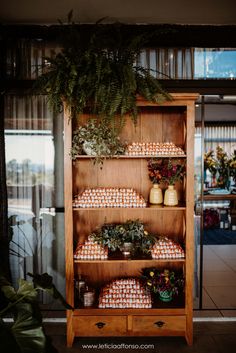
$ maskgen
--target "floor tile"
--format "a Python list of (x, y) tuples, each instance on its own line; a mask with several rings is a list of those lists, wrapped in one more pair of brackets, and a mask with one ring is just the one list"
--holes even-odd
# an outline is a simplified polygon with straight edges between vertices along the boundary
[[(222, 260), (218, 258), (219, 259), (210, 259), (206, 257), (204, 257), (203, 264), (203, 270), (206, 271), (228, 271), (232, 268), (229, 268), (226, 263)], [(236, 259), (235, 261), (235, 267), (236, 265)]]
[(203, 309), (217, 309), (216, 305), (215, 304), (208, 294), (204, 288), (203, 287), (202, 300), (202, 305)]
[(204, 287), (213, 286), (217, 286), (221, 287), (228, 286), (236, 286), (236, 273), (232, 270), (231, 269), (227, 271), (204, 271), (203, 278), (203, 283)]
[(230, 245), (211, 245), (210, 248), (212, 251), (222, 259), (227, 259), (232, 258), (236, 259), (236, 245), (232, 244)]
[(236, 309), (236, 286), (234, 287), (220, 286), (206, 286), (205, 289), (207, 293), (212, 300), (218, 308), (227, 309)]
[(209, 245), (204, 245), (203, 248), (203, 258), (205, 258), (213, 260), (218, 258), (218, 256), (214, 250), (212, 249), (211, 248)]
[(218, 317), (222, 317), (222, 315), (220, 311), (218, 310), (194, 310), (193, 315), (193, 317), (197, 319), (198, 318), (207, 318)]
[(232, 270), (236, 272), (236, 258), (225, 258), (224, 260), (225, 264), (231, 268)]

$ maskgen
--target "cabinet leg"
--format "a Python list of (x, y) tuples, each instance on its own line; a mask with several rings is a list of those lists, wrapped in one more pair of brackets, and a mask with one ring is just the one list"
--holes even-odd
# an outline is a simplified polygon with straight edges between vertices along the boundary
[(67, 347), (72, 347), (74, 339), (74, 332), (71, 324), (67, 324)]
[(186, 341), (189, 346), (192, 346), (193, 342), (193, 335), (188, 333), (188, 331), (185, 336)]

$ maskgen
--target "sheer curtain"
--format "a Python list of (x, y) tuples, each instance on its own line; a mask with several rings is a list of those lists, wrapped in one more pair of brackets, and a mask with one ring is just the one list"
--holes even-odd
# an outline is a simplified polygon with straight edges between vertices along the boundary
[(151, 74), (158, 79), (194, 79), (194, 48), (156, 48), (154, 49), (145, 49), (142, 53), (139, 59), (140, 63), (145, 67), (149, 69)]
[(27, 278), (27, 272), (40, 273), (46, 272), (53, 276), (54, 282), (59, 290), (64, 293), (64, 246), (64, 214), (55, 212), (59, 206), (63, 210), (63, 157), (63, 116), (54, 117), (48, 108), (46, 96), (7, 95), (5, 99), (5, 129), (7, 185), (8, 191), (8, 208), (9, 226), (11, 230), (12, 238), (10, 245), (10, 263), (14, 285), (21, 278)]

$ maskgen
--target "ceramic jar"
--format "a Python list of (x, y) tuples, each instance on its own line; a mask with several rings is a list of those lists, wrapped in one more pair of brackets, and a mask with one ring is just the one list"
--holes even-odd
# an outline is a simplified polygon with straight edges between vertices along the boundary
[(150, 191), (149, 198), (150, 205), (151, 204), (161, 204), (163, 202), (163, 198), (162, 191), (158, 184), (153, 184), (153, 186)]
[(178, 203), (177, 191), (175, 190), (174, 185), (169, 185), (167, 190), (165, 191), (164, 200), (164, 205), (169, 206), (176, 206)]

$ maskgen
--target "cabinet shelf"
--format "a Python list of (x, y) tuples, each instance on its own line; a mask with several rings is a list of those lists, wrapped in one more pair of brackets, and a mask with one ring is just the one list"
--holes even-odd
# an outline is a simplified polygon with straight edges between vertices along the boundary
[(131, 210), (133, 211), (138, 210), (142, 210), (146, 212), (155, 210), (158, 211), (184, 211), (186, 208), (187, 207), (183, 204), (179, 203), (179, 205), (177, 206), (170, 206), (158, 205), (154, 205), (147, 207), (135, 207), (131, 208), (121, 207), (103, 207), (105, 208), (99, 207), (83, 207), (85, 208), (79, 207), (73, 207), (73, 211), (77, 212), (89, 211), (93, 210), (94, 211), (100, 211), (109, 210), (109, 212), (115, 210), (113, 211), (122, 210)]
[(177, 258), (173, 258), (169, 259), (117, 259), (97, 260), (86, 260), (74, 259), (74, 263), (77, 264), (87, 264), (85, 263), (94, 264), (102, 264), (107, 263), (105, 264), (123, 263), (127, 264), (132, 263), (137, 263), (142, 264), (142, 262), (146, 262), (148, 261), (150, 265), (150, 267), (155, 265), (158, 263), (168, 263), (172, 262), (179, 263), (185, 263), (185, 258), (175, 259)]
[[(143, 155), (133, 156), (125, 155), (109, 156), (101, 156), (101, 158), (105, 158), (107, 163), (108, 160), (109, 161), (120, 159), (142, 159), (161, 158), (186, 158), (186, 154), (180, 155), (176, 155), (167, 154), (163, 155)], [(92, 159), (92, 160), (96, 158), (95, 156), (84, 155), (81, 155), (77, 156), (75, 161), (77, 161), (85, 159)]]

